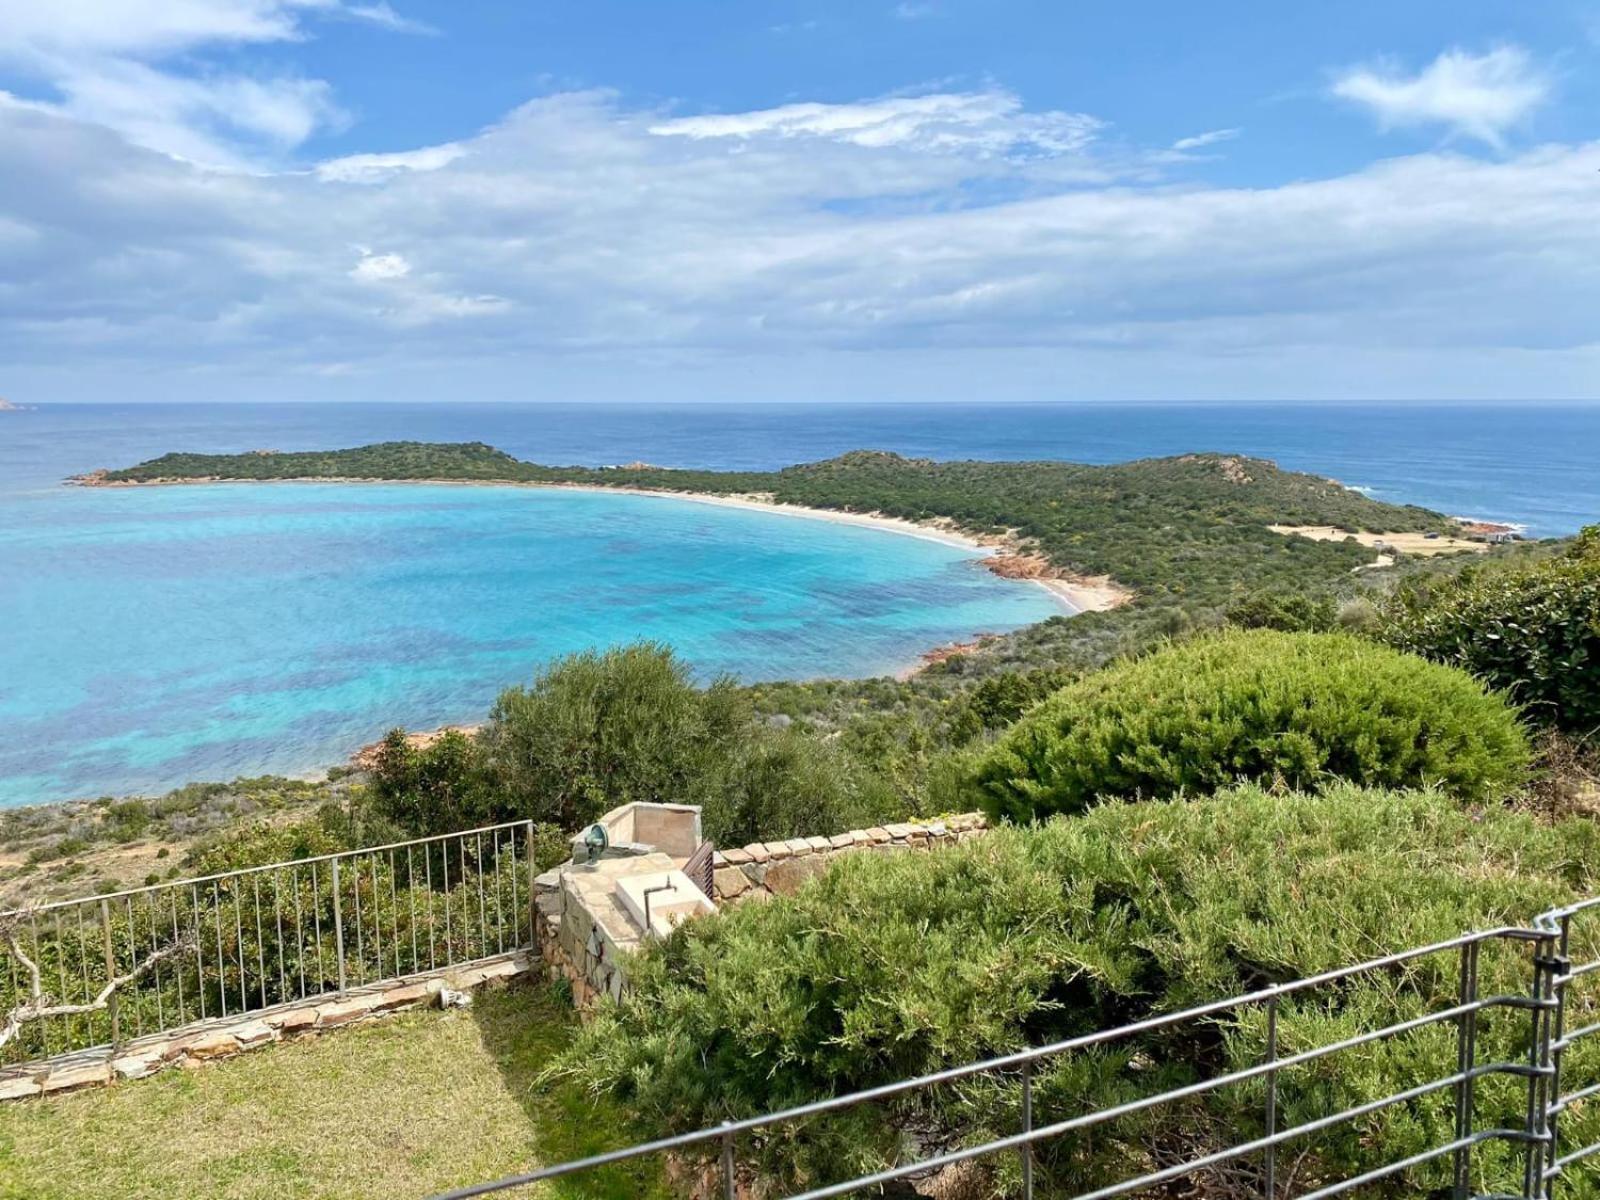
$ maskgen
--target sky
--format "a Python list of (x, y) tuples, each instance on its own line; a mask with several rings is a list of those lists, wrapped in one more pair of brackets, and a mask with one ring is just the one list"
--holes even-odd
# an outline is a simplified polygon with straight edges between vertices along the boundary
[(20, 403), (157, 400), (845, 401), (1594, 399), (1600, 396), (1600, 0), (1342, 0), (1339, 5), (1177, 0), (722, 0), (0, 0), (0, 395)]

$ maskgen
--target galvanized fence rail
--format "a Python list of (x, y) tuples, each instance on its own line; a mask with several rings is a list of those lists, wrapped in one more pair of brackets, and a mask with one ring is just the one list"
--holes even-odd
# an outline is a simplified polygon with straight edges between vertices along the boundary
[(209, 1018), (237, 1016), (370, 984), (488, 959), (532, 943), (533, 823), (513, 822), (345, 852), (265, 865), (0, 913), (0, 1015), (29, 1000), (35, 966), (50, 1006), (91, 1006), (111, 981), (124, 978), (103, 1008), (29, 1021), (0, 1051), (0, 1068), (73, 1052), (105, 1048)]
[[(1576, 998), (1580, 984), (1600, 970), (1600, 957), (1573, 965), (1573, 923), (1600, 908), (1600, 897), (1541, 915), (1527, 927), (1510, 926), (1472, 933), (1288, 983), (970, 1064), (451, 1191), (434, 1200), (460, 1200), (513, 1190), (653, 1155), (676, 1154), (703, 1162), (727, 1200), (736, 1196), (741, 1150), (753, 1153), (777, 1128), (982, 1077), (1015, 1090), (1018, 1132), (788, 1194), (788, 1200), (879, 1194), (882, 1186), (974, 1160), (1016, 1155), (1015, 1191), (1030, 1200), (1039, 1195), (1086, 1200), (1159, 1193), (1162, 1186), (1232, 1168), (1228, 1194), (1254, 1194), (1266, 1200), (1323, 1200), (1398, 1180), (1406, 1194), (1448, 1196), (1455, 1200), (1548, 1200), (1567, 1173), (1600, 1151), (1600, 1124), (1585, 1123), (1596, 1140), (1565, 1146), (1567, 1119), (1600, 1093), (1600, 1058), (1591, 1055), (1581, 1080), (1570, 1079), (1566, 1063), (1575, 1044), (1600, 1031), (1600, 994)], [(1209, 1036), (1260, 1029), (1258, 1060), (1121, 1103), (1038, 1122), (1037, 1077), (1042, 1066), (1158, 1035)], [(1259, 1090), (1258, 1117), (1206, 1149), (1171, 1163), (1124, 1162), (1125, 1176), (1049, 1187), (1038, 1181), (1041, 1151), (1131, 1117), (1245, 1086)], [(1285, 1125), (1281, 1119), (1285, 1075), (1301, 1069), (1338, 1070), (1341, 1055), (1410, 1038), (1427, 1047), (1452, 1049), (1435, 1074), (1409, 1080), (1395, 1092)], [(1430, 1101), (1443, 1105), (1449, 1131), (1424, 1148), (1370, 1166), (1344, 1179), (1296, 1178), (1284, 1166), (1288, 1155), (1340, 1130), (1370, 1134), (1379, 1116), (1405, 1107), (1413, 1114)], [(1282, 1053), (1279, 1023), (1302, 1005), (1327, 1004), (1330, 1011), (1363, 985), (1392, 990), (1397, 1014), (1428, 989), (1417, 985), (1430, 978), (1449, 1001), (1331, 1041)], [(1482, 988), (1490, 958), (1495, 982), (1514, 979), (1520, 987)], [(1587, 1173), (1584, 1193), (1563, 1187), (1560, 1195), (1595, 1194), (1597, 1177)], [(1481, 1098), (1491, 1082), (1502, 1089), (1488, 1105)]]

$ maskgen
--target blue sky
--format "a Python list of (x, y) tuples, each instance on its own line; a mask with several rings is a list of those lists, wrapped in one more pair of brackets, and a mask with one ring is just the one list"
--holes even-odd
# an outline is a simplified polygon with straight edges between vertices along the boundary
[(1600, 2), (1055, 3), (960, 0), (682, 3), (555, 0), (389, 0), (0, 0), (0, 394), (24, 401), (109, 399), (901, 400), (1594, 398), (1600, 383)]

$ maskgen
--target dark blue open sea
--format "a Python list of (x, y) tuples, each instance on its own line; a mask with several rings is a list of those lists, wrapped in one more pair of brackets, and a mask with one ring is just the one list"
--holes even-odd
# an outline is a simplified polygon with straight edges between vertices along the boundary
[(920, 650), (979, 631), (1015, 628), (1062, 610), (1040, 588), (994, 578), (965, 550), (897, 534), (671, 500), (495, 488), (237, 485), (140, 490), (62, 488), (65, 475), (128, 464), (169, 451), (335, 448), (388, 439), (481, 440), (536, 462), (595, 465), (640, 459), (671, 466), (770, 468), (870, 447), (935, 458), (1117, 460), (1201, 450), (1238, 451), (1337, 478), (1381, 498), (1523, 524), (1534, 535), (1565, 534), (1600, 518), (1600, 406), (881, 406), (241, 405), (46, 406), (0, 415), (0, 794), (0, 805), (157, 788), (247, 773), (301, 771), (335, 762), (395, 723), (415, 727), (479, 718), (500, 686), (528, 678), (540, 662), (573, 649), (652, 636), (674, 644), (704, 677), (725, 670), (746, 679), (877, 674), (914, 660)]

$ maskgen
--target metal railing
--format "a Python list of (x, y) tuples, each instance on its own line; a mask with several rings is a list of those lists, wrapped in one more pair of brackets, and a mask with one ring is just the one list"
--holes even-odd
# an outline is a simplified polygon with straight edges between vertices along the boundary
[[(30, 1000), (35, 967), (48, 1007), (84, 1006), (87, 1011), (31, 1019), (0, 1051), (0, 1068), (76, 1051), (105, 1048), (209, 1018), (237, 1016), (397, 978), (479, 961), (524, 947), (532, 941), (533, 824), (514, 822), (327, 855), (265, 865), (0, 913), (0, 1015)], [(92, 1007), (110, 983), (121, 979), (102, 1007)]]
[[(1407, 1195), (1448, 1195), (1454, 1200), (1546, 1200), (1565, 1172), (1600, 1152), (1600, 1124), (1586, 1123), (1595, 1140), (1564, 1149), (1561, 1120), (1600, 1094), (1600, 1060), (1591, 1059), (1581, 1087), (1564, 1073), (1572, 1046), (1600, 1029), (1600, 997), (1574, 998), (1577, 985), (1600, 969), (1600, 958), (1572, 965), (1573, 922), (1600, 907), (1600, 897), (1544, 914), (1527, 927), (1510, 926), (1472, 933), (1276, 986), (1025, 1050), (452, 1191), (434, 1200), (458, 1200), (504, 1192), (647, 1156), (677, 1153), (702, 1160), (726, 1200), (735, 1198), (741, 1146), (753, 1152), (773, 1129), (982, 1077), (1014, 1089), (1019, 1131), (843, 1180), (806, 1186), (787, 1200), (818, 1200), (861, 1193), (966, 1162), (1015, 1155), (1011, 1194), (1109, 1200), (1235, 1167), (1227, 1194), (1318, 1200), (1400, 1179)], [(1235, 1057), (1210, 1076), (1116, 1104), (1038, 1121), (1040, 1067), (1128, 1043), (1149, 1048), (1153, 1035), (1214, 1039), (1256, 1028), (1261, 1034), (1259, 1054), (1246, 1066)], [(1255, 1116), (1177, 1162), (1123, 1161), (1125, 1177), (1038, 1181), (1040, 1151), (1140, 1114), (1247, 1086), (1260, 1089)], [(1453, 1062), (1425, 1078), (1395, 1078), (1399, 1090), (1286, 1125), (1281, 1121), (1286, 1075), (1336, 1066), (1338, 1056), (1408, 1038), (1421, 1050), (1453, 1048)], [(1419, 1120), (1430, 1099), (1445, 1106), (1434, 1114), (1443, 1131), (1425, 1147), (1378, 1162), (1343, 1179), (1285, 1177), (1284, 1152), (1344, 1129), (1381, 1148), (1375, 1119), (1402, 1107)], [(1284, 1053), (1280, 1034), (1288, 1018), (1304, 1036), (1307, 1012), (1332, 1013), (1368, 984), (1394, 1002), (1383, 1025)], [(1492, 965), (1495, 980), (1522, 984), (1481, 993), (1486, 965)], [(1505, 1085), (1488, 1105), (1481, 1099), (1490, 1082)], [(1132, 1074), (1138, 1056), (1129, 1054), (1124, 1075)]]

